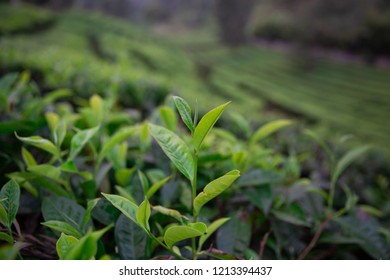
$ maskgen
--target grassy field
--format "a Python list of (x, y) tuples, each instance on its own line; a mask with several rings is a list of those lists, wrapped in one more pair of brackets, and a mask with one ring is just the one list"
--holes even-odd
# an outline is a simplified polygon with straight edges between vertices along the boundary
[[(94, 15), (72, 12), (56, 15), (51, 25), (40, 28), (38, 32), (29, 31), (8, 33), (4, 31), (0, 41), (0, 66), (3, 71), (28, 69), (39, 72), (46, 87), (51, 88), (61, 86), (75, 88), (77, 92), (105, 94), (110, 85), (120, 82), (132, 84), (145, 81), (172, 89), (172, 93), (180, 94), (192, 102), (196, 100), (202, 108), (208, 108), (229, 99), (234, 101), (233, 108), (254, 120), (262, 114), (268, 103), (274, 104), (294, 113), (302, 114), (311, 119), (338, 129), (344, 133), (355, 133), (365, 142), (373, 142), (387, 149), (390, 141), (390, 128), (386, 122), (390, 116), (390, 70), (361, 66), (341, 64), (324, 61), (316, 61), (315, 66), (309, 71), (299, 70), (288, 54), (254, 47), (245, 47), (231, 51), (212, 41), (208, 44), (207, 35), (181, 37), (174, 38), (157, 36), (147, 30), (133, 26), (129, 23)], [(17, 26), (18, 22), (3, 24), (7, 30), (14, 30), (13, 24)], [(40, 16), (30, 17), (39, 24)], [(45, 12), (41, 19), (47, 21), (48, 16)], [(197, 46), (197, 41), (201, 45), (207, 45), (207, 49)], [(7, 12), (17, 14), (16, 9)]]

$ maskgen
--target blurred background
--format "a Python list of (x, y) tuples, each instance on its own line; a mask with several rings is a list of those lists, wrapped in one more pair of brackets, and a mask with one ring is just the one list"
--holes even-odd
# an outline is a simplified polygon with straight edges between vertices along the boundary
[(357, 135), (364, 143), (373, 143), (387, 151), (390, 140), (390, 127), (386, 122), (390, 116), (390, 2), (386, 0), (192, 0), (185, 1), (175, 0), (25, 0), (2, 0), (0, 12), (0, 75), (27, 70), (42, 91), (60, 87), (68, 87), (82, 95), (97, 93), (105, 95), (107, 91), (117, 91), (124, 95), (132, 95), (130, 106), (150, 106), (163, 100), (168, 93), (179, 94), (204, 109), (231, 99), (237, 111), (252, 120), (282, 116), (297, 118), (327, 131), (330, 137), (337, 133)]

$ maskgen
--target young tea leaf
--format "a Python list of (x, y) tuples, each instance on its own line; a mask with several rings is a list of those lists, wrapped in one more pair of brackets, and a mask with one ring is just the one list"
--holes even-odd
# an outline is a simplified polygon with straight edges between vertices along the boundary
[(184, 123), (188, 128), (191, 132), (194, 132), (194, 126), (191, 115), (191, 109), (187, 102), (183, 99), (177, 96), (173, 96), (174, 101), (177, 109)]
[(231, 219), (229, 218), (220, 218), (212, 223), (207, 229), (207, 233), (199, 238), (199, 248), (201, 249), (203, 246), (206, 240), (219, 228), (228, 221)]
[(63, 182), (61, 179), (61, 172), (59, 168), (48, 164), (43, 164), (39, 165), (31, 166), (27, 170), (35, 174), (46, 177), (52, 179), (57, 182)]
[(67, 255), (71, 248), (73, 248), (78, 241), (78, 239), (72, 236), (69, 236), (63, 233), (62, 233), (56, 244), (56, 248), (57, 252), (58, 255), (61, 260), (64, 260), (66, 255)]
[(147, 198), (150, 199), (164, 184), (172, 177), (167, 177), (157, 182), (151, 186), (148, 190), (146, 194)]
[(61, 221), (48, 221), (41, 223), (41, 224), (50, 228), (57, 231), (64, 233), (68, 235), (74, 236), (76, 238), (80, 238), (81, 236), (80, 232), (68, 223)]
[(210, 111), (205, 115), (203, 117), (199, 122), (195, 129), (193, 136), (193, 141), (195, 150), (198, 152), (204, 139), (215, 124), (225, 109), (231, 102), (228, 102), (224, 104), (217, 107)]
[(89, 129), (82, 130), (76, 133), (72, 138), (71, 143), (71, 147), (70, 151), (69, 160), (73, 160), (78, 154), (82, 149), (91, 139), (96, 133), (99, 129), (99, 126)]
[(169, 130), (163, 127), (151, 124), (149, 124), (150, 131), (152, 135), (156, 140), (165, 153), (183, 175), (192, 181), (194, 174), (194, 164), (192, 156), (190, 151), (188, 147), (182, 139), (175, 134)]
[(253, 144), (267, 137), (281, 129), (285, 127), (290, 126), (293, 122), (289, 120), (277, 120), (266, 124), (258, 129), (251, 137), (250, 139), (250, 143)]
[(22, 156), (23, 160), (25, 163), (27, 167), (29, 167), (37, 165), (35, 158), (33, 156), (28, 150), (23, 147), (22, 148)]
[[(0, 192), (0, 200), (5, 199), (0, 203), (4, 209), (6, 213), (6, 218), (5, 222), (7, 227), (11, 228), (19, 208), (20, 192), (20, 188), (18, 184), (14, 180), (10, 180), (3, 186)], [(5, 213), (0, 214), (3, 216), (4, 214)]]
[(240, 174), (239, 170), (234, 170), (229, 172), (223, 176), (207, 184), (203, 191), (204, 192), (199, 193), (195, 199), (193, 205), (195, 213), (198, 214), (203, 206), (205, 204), (209, 201), (217, 196), (227, 189), (235, 180), (239, 178)]
[(150, 229), (149, 224), (149, 220), (151, 213), (151, 207), (149, 202), (147, 198), (145, 198), (145, 199), (139, 206), (136, 213), (136, 218), (139, 225), (147, 231), (151, 230)]
[(173, 245), (178, 242), (187, 239), (195, 237), (200, 236), (206, 233), (207, 229), (206, 225), (202, 223), (198, 222), (198, 223), (191, 224), (180, 226), (173, 226), (167, 229), (164, 236), (164, 240), (168, 247), (172, 248)]
[(56, 158), (60, 158), (60, 152), (56, 146), (50, 141), (39, 136), (23, 137), (19, 137), (15, 131), (15, 133), (16, 137), (21, 141), (25, 143), (46, 151), (53, 155)]
[(175, 112), (169, 107), (167, 106), (162, 106), (159, 111), (163, 122), (165, 126), (165, 127), (174, 132), (177, 130), (177, 120)]
[(171, 209), (161, 206), (157, 205), (159, 206), (154, 206), (151, 208), (155, 211), (165, 215), (170, 216), (176, 219), (180, 222), (182, 223), (183, 221), (182, 216), (179, 211), (172, 209)]
[(89, 220), (90, 222), (91, 216), (92, 211), (98, 203), (100, 199), (101, 198), (95, 198), (97, 199), (93, 199), (87, 202), (87, 208), (84, 216), (83, 219), (81, 227), (82, 232), (85, 232), (87, 228), (87, 227)]
[(103, 196), (127, 217), (134, 222), (137, 223), (136, 212), (137, 214), (138, 207), (137, 205), (125, 198), (117, 195), (106, 194), (102, 193)]

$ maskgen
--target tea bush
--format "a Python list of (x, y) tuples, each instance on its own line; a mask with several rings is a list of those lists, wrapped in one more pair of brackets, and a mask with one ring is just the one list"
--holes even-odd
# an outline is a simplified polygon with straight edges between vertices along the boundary
[[(70, 91), (58, 91), (41, 97), (36, 92), (33, 99), (13, 99), (14, 90), (3, 91), (2, 120), (14, 119), (22, 124), (32, 120), (26, 116), (33, 112), (43, 121), (28, 130), (18, 129), (15, 133), (8, 131), (3, 132), (4, 139), (18, 141), (23, 144), (14, 159), (20, 170), (6, 173), (9, 180), (0, 191), (1, 258), (122, 259), (297, 259), (333, 258), (338, 259), (362, 258), (389, 259), (389, 233), (380, 217), (387, 214), (373, 205), (360, 203), (361, 197), (350, 186), (340, 183), (339, 178), (350, 165), (369, 150), (368, 146), (357, 147), (341, 156), (315, 133), (309, 130), (294, 132), (323, 148), (331, 180), (318, 184), (313, 176), (302, 176), (302, 168), (313, 155), (278, 152), (270, 143), (278, 141), (275, 135), (299, 127), (293, 120), (278, 120), (265, 124), (256, 130), (240, 115), (217, 122), (230, 103), (222, 104), (200, 117), (198, 110), (179, 97), (169, 97), (144, 120), (123, 110), (119, 95), (113, 94), (104, 98), (97, 95), (87, 98), (75, 98)], [(28, 81), (25, 73), (16, 85), (19, 94), (34, 94), (34, 87)], [(235, 133), (217, 125), (235, 121), (241, 131)], [(2, 84), (12, 86), (18, 75), (9, 75), (2, 79)], [(27, 226), (29, 222), (35, 223), (33, 230)], [(10, 156), (14, 149), (2, 152)]]

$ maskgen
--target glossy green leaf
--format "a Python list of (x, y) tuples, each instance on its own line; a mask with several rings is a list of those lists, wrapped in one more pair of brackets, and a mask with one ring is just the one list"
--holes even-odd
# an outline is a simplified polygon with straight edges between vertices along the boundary
[(81, 206), (72, 200), (64, 197), (54, 196), (49, 197), (44, 197), (42, 204), (42, 213), (45, 221), (50, 221), (54, 220), (59, 221), (66, 222), (79, 231), (80, 231), (82, 223), (85, 213), (85, 209)]
[(164, 236), (164, 240), (167, 246), (171, 248), (174, 244), (180, 241), (191, 238), (199, 236), (201, 236), (206, 233), (207, 229), (207, 227), (204, 223), (198, 222), (199, 223), (195, 223), (181, 226), (173, 226), (167, 229)]
[(138, 129), (138, 127), (132, 126), (128, 127), (127, 127), (120, 130), (112, 136), (109, 139), (103, 146), (99, 154), (98, 159), (98, 165), (100, 165), (101, 161), (102, 161), (109, 151), (111, 149), (116, 145), (122, 142), (133, 135)]
[(207, 184), (203, 191), (197, 195), (194, 201), (193, 205), (195, 213), (198, 214), (203, 206), (205, 204), (209, 201), (217, 196), (227, 189), (229, 187), (230, 187), (233, 182), (239, 178), (240, 174), (239, 170), (234, 170), (229, 172), (223, 176)]
[(147, 198), (150, 199), (164, 184), (172, 177), (167, 177), (157, 182), (151, 186), (148, 190), (146, 194)]
[(89, 260), (93, 259), (96, 254), (98, 249), (97, 242), (112, 226), (107, 226), (101, 230), (93, 232), (89, 232), (88, 234), (83, 237), (72, 246), (67, 253), (64, 258), (66, 260)]
[(332, 181), (335, 183), (340, 176), (349, 166), (354, 161), (365, 153), (370, 149), (370, 146), (362, 146), (351, 150), (344, 155), (338, 162), (336, 166), (336, 168), (332, 176)]
[(167, 106), (161, 106), (159, 110), (162, 120), (166, 128), (174, 132), (177, 130), (177, 120), (175, 112), (169, 107)]
[(148, 231), (150, 230), (149, 224), (149, 220), (151, 213), (151, 207), (149, 202), (147, 198), (145, 198), (145, 199), (139, 206), (136, 213), (136, 219), (139, 225)]
[(138, 207), (137, 205), (125, 198), (117, 195), (106, 194), (102, 193), (103, 196), (127, 217), (133, 221), (133, 222), (137, 223), (136, 212), (137, 214)]
[(218, 229), (224, 224), (231, 219), (229, 218), (220, 218), (209, 225), (207, 229), (207, 233), (199, 238), (199, 248), (201, 249), (208, 238)]
[(65, 121), (63, 120), (61, 120), (56, 126), (54, 130), (54, 143), (59, 147), (61, 146), (65, 138), (67, 131), (67, 125)]
[(170, 160), (171, 160), (181, 173), (190, 180), (192, 180), (194, 175), (194, 165), (192, 156), (190, 151), (188, 147), (182, 139), (172, 132), (167, 129), (163, 127), (150, 124), (149, 126), (151, 133)]
[(199, 151), (199, 150), (204, 139), (210, 131), (217, 121), (225, 109), (231, 102), (228, 102), (224, 104), (217, 107), (210, 111), (206, 114), (203, 117), (199, 122), (194, 131), (193, 138), (193, 142), (195, 150)]
[(15, 132), (16, 137), (21, 141), (27, 144), (34, 146), (38, 148), (46, 151), (53, 155), (54, 157), (59, 158), (60, 158), (60, 152), (56, 146), (50, 141), (39, 136), (23, 137), (19, 137)]
[(59, 168), (52, 165), (46, 164), (42, 164), (40, 165), (30, 166), (27, 170), (35, 174), (46, 177), (52, 179), (57, 182), (63, 182), (61, 179), (61, 172)]
[(294, 123), (293, 122), (289, 120), (277, 120), (266, 124), (258, 129), (251, 137), (250, 139), (250, 143), (253, 144), (264, 139), (272, 134), (285, 127), (289, 126)]
[(174, 101), (177, 109), (184, 123), (192, 133), (194, 130), (194, 126), (191, 115), (191, 109), (187, 102), (183, 99), (177, 96), (173, 96)]
[(22, 156), (23, 160), (25, 163), (27, 167), (33, 166), (37, 165), (36, 161), (32, 154), (26, 149), (23, 146), (22, 149)]
[(67, 234), (62, 233), (56, 244), (56, 248), (57, 252), (58, 255), (61, 260), (64, 260), (66, 255), (67, 255), (71, 248), (73, 248), (78, 241), (78, 239), (73, 236), (65, 235)]
[(117, 221), (115, 225), (115, 241), (118, 247), (119, 254), (123, 260), (137, 260), (144, 259), (148, 257), (147, 251), (148, 235), (144, 230), (131, 220), (129, 220), (126, 216), (122, 214)]
[(3, 186), (0, 192), (0, 199), (5, 199), (0, 203), (3, 207), (6, 213), (6, 225), (9, 228), (11, 228), (19, 208), (20, 194), (20, 188), (16, 181), (14, 180), (10, 180)]
[(80, 238), (81, 236), (80, 232), (67, 222), (59, 221), (51, 220), (53, 221), (49, 221), (41, 223), (41, 224), (50, 228), (56, 231), (58, 231), (64, 233), (68, 235), (74, 236), (76, 238)]
[(92, 128), (78, 131), (72, 138), (71, 141), (71, 146), (70, 151), (69, 160), (73, 160), (79, 153), (83, 148), (91, 139), (96, 133), (99, 129), (99, 126)]
[(85, 232), (87, 228), (88, 222), (90, 221), (91, 217), (92, 210), (93, 210), (98, 203), (100, 199), (101, 198), (95, 198), (97, 199), (93, 199), (87, 202), (87, 208), (84, 216), (82, 222), (81, 228), (82, 232)]
[(161, 206), (157, 205), (159, 206), (154, 206), (151, 208), (155, 211), (165, 215), (170, 216), (176, 219), (180, 222), (182, 222), (183, 221), (182, 216), (179, 211), (172, 209), (171, 209)]

